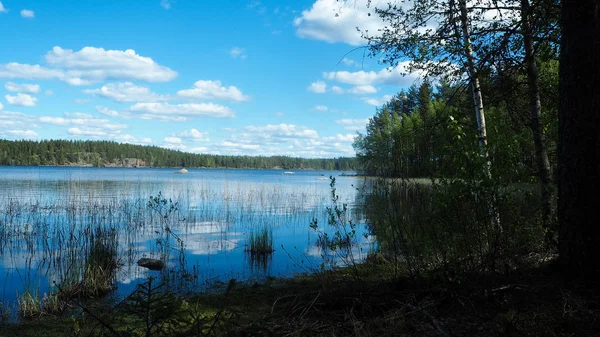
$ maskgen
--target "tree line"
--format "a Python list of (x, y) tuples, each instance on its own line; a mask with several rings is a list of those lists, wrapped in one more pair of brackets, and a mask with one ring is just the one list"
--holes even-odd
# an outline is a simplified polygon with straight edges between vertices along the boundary
[[(451, 184), (462, 184), (471, 180), (473, 189), (490, 184), (535, 181), (539, 184), (541, 222), (548, 244), (558, 244), (562, 265), (570, 276), (599, 275), (597, 218), (599, 168), (597, 156), (599, 147), (600, 108), (598, 74), (600, 21), (598, 0), (509, 0), (505, 1), (424, 0), (411, 2), (390, 2), (386, 5), (376, 4), (375, 13), (386, 26), (376, 32), (362, 31), (371, 55), (391, 67), (402, 66), (407, 73), (414, 72), (421, 74), (422, 82), (397, 95), (377, 111), (370, 120), (365, 133), (357, 138), (355, 145), (360, 168), (369, 174), (384, 176), (459, 178)], [(502, 228), (496, 212), (502, 201), (495, 194), (484, 208), (498, 229)], [(475, 193), (475, 199), (480, 200), (481, 194)]]
[(51, 140), (32, 141), (28, 140), (12, 141), (8, 140), (0, 140), (0, 165), (9, 166), (39, 166), (88, 165), (100, 167), (107, 166), (180, 167), (235, 168), (245, 168), (268, 169), (276, 168), (289, 169), (355, 170), (355, 158), (302, 158), (282, 156), (236, 156), (224, 155), (196, 154), (152, 146), (145, 146), (119, 143), (111, 141)]

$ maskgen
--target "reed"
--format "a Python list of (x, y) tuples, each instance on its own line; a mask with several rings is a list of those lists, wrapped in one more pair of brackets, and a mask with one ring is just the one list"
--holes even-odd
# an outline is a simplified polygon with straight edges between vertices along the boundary
[(248, 246), (247, 251), (252, 255), (265, 255), (270, 254), (274, 252), (273, 245), (273, 233), (272, 228), (265, 226), (257, 230), (252, 230), (249, 235), (248, 240)]

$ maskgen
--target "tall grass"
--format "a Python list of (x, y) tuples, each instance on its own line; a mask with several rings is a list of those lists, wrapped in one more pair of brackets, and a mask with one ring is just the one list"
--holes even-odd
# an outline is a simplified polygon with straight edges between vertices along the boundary
[(252, 230), (249, 235), (248, 240), (248, 246), (247, 251), (252, 255), (263, 255), (270, 254), (274, 252), (273, 239), (273, 233), (272, 228), (265, 226), (257, 230)]

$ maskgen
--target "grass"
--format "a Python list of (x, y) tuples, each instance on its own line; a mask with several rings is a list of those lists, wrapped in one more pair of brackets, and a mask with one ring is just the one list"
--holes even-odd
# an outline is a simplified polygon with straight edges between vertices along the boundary
[[(533, 258), (530, 266), (507, 274), (485, 274), (473, 275), (464, 282), (459, 283), (435, 276), (416, 278), (394, 276), (393, 268), (385, 263), (366, 263), (359, 266), (363, 279), (355, 279), (349, 270), (343, 268), (325, 273), (325, 277), (313, 275), (298, 276), (291, 279), (269, 279), (260, 284), (230, 284), (214, 291), (168, 298), (171, 312), (177, 313), (176, 317), (169, 317), (160, 329), (152, 330), (155, 336), (227, 336), (232, 334), (242, 336), (480, 336), (596, 336), (600, 331), (600, 325), (597, 320), (600, 310), (600, 289), (563, 283), (557, 264), (552, 261), (539, 264)], [(42, 318), (29, 323), (5, 326), (0, 335), (7, 336), (48, 336), (46, 329), (51, 329), (53, 336), (71, 336), (76, 327), (81, 335), (114, 335), (87, 314), (73, 318), (60, 318), (50, 322)], [(112, 315), (102, 315), (102, 319), (116, 332), (143, 335), (147, 322), (129, 312), (117, 311)], [(94, 312), (98, 314), (109, 310), (98, 308)]]
[(248, 240), (248, 246), (247, 250), (250, 255), (265, 255), (270, 254), (274, 252), (273, 239), (273, 233), (271, 228), (265, 226), (258, 230), (252, 230), (249, 235)]

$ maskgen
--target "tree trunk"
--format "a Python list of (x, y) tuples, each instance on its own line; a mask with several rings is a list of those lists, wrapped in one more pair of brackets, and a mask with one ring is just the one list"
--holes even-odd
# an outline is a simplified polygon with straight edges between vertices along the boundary
[(487, 137), (485, 116), (484, 107), (480, 84), (478, 75), (478, 71), (476, 66), (470, 36), (470, 30), (468, 25), (469, 21), (467, 11), (466, 0), (458, 0), (458, 2), (460, 13), (460, 21), (462, 33), (463, 47), (462, 47), (466, 57), (467, 70), (471, 86), (475, 109), (479, 144), (484, 150), (484, 154), (486, 161), (485, 174), (491, 177), (490, 164), (488, 157), (488, 153), (486, 148), (487, 144)]
[(558, 191), (559, 241), (560, 258), (567, 277), (580, 276), (589, 281), (599, 281), (600, 273), (600, 166), (598, 162), (600, 153), (600, 0), (564, 0), (562, 6), (562, 34), (560, 72), (559, 137)]
[(531, 23), (531, 10), (529, 0), (521, 0), (521, 19), (524, 41), (525, 53), (525, 61), (527, 70), (531, 114), (531, 123), (530, 125), (533, 135), (538, 173), (539, 179), (541, 186), (542, 220), (543, 227), (547, 230), (547, 238), (552, 240), (554, 233), (554, 228), (549, 227), (551, 223), (552, 195), (553, 188), (551, 168), (549, 163), (547, 147), (543, 131), (541, 120), (541, 106), (538, 71), (538, 66), (535, 59), (535, 53)]
[(474, 55), (470, 38), (470, 30), (468, 26), (468, 15), (466, 5), (466, 0), (459, 0), (460, 20), (461, 28), (462, 32), (461, 36), (463, 41), (463, 50), (465, 54), (467, 63), (467, 69), (472, 91), (476, 114), (478, 134), (478, 140), (480, 145), (483, 146), (487, 145), (487, 138), (486, 129), (484, 108), (477, 68), (476, 68)]

